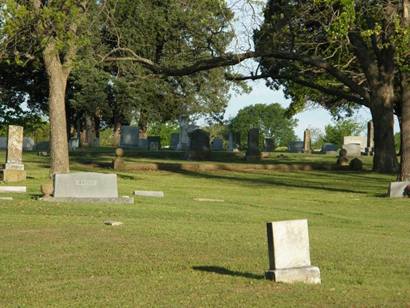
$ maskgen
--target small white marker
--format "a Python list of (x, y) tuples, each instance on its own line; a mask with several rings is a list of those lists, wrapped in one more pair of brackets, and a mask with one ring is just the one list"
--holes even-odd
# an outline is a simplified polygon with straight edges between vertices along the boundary
[(201, 198), (194, 198), (194, 201), (205, 202), (223, 202), (225, 201), (221, 199), (217, 199)]
[(116, 221), (105, 221), (104, 224), (106, 225), (115, 226), (119, 226), (123, 224), (122, 222)]

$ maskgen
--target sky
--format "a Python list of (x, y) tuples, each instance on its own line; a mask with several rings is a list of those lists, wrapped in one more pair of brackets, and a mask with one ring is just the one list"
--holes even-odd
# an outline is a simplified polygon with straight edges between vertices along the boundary
[[(231, 26), (236, 33), (236, 38), (232, 43), (229, 49), (234, 52), (242, 52), (253, 48), (251, 40), (249, 39), (252, 35), (252, 31), (262, 22), (261, 10), (262, 6), (255, 6), (251, 7), (246, 0), (228, 0), (228, 5), (232, 8), (237, 18)], [(232, 91), (230, 100), (225, 115), (225, 119), (233, 118), (239, 110), (247, 106), (259, 103), (265, 104), (278, 103), (285, 108), (289, 107), (290, 101), (285, 98), (282, 91), (270, 90), (265, 84), (262, 79), (257, 81), (248, 81), (248, 84), (252, 87), (252, 91), (247, 94), (238, 95)], [(304, 130), (308, 128), (317, 128), (324, 131), (325, 126), (332, 123), (332, 118), (329, 112), (323, 108), (319, 107), (311, 108), (296, 115), (295, 117), (298, 121), (295, 130), (296, 136), (302, 139)], [(248, 61), (244, 64), (238, 65), (234, 68), (239, 72), (245, 75), (249, 75), (249, 73), (255, 65), (255, 61)], [(365, 123), (371, 119), (370, 111), (366, 108), (362, 108), (355, 116), (356, 120)]]

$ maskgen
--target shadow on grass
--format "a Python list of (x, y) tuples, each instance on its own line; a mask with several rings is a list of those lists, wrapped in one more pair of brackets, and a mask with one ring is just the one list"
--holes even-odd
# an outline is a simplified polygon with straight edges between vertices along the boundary
[(261, 280), (265, 278), (264, 275), (260, 275), (252, 273), (235, 271), (232, 271), (223, 267), (215, 266), (195, 266), (191, 268), (197, 271), (201, 271), (211, 273), (216, 273), (216, 274), (232, 276), (237, 277), (242, 277), (252, 279)]

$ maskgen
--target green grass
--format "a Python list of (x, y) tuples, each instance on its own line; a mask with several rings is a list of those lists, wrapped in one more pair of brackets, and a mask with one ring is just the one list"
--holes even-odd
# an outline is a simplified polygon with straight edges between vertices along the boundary
[[(27, 154), (25, 160), (29, 178), (26, 182), (29, 194), (12, 194), (14, 201), (0, 201), (0, 306), (116, 306), (254, 307), (259, 306), (410, 306), (410, 203), (409, 199), (393, 200), (383, 197), (388, 183), (395, 177), (366, 172), (359, 173), (320, 171), (298, 172), (275, 172), (264, 170), (241, 172), (216, 171), (212, 172), (118, 172), (120, 195), (128, 194), (137, 189), (164, 190), (165, 199), (136, 198), (135, 205), (62, 204), (41, 202), (33, 199), (40, 194), (39, 185), (48, 179), (47, 159)], [(322, 284), (318, 286), (277, 284), (263, 279), (263, 273), (268, 268), (265, 222), (270, 221), (307, 218), (309, 225), (312, 264), (321, 267)], [(92, 154), (75, 155), (72, 164), (74, 170), (92, 170), (100, 172), (112, 172), (112, 170), (90, 167), (88, 155), (95, 162), (110, 161), (108, 153)], [(288, 159), (294, 162), (333, 159), (318, 155), (307, 156), (291, 155)], [(224, 199), (225, 203), (195, 202), (195, 197)], [(109, 219), (121, 221), (125, 224), (118, 227), (105, 226), (103, 222)], [(156, 160), (153, 158), (135, 157), (135, 161)]]

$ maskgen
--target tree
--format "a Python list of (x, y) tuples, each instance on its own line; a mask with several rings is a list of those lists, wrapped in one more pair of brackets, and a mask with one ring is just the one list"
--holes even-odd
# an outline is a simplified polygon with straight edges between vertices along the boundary
[(400, 22), (402, 13), (408, 9), (408, 1), (394, 2), (388, 1), (348, 0), (344, 1), (334, 0), (304, 1), (278, 1), (270, 0), (265, 8), (265, 21), (260, 30), (255, 33), (256, 53), (261, 55), (262, 76), (271, 78), (270, 85), (275, 86), (284, 85), (289, 95), (294, 97), (296, 102), (315, 101), (324, 105), (334, 107), (354, 104), (366, 107), (370, 109), (375, 127), (375, 145), (374, 168), (379, 171), (388, 172), (397, 170), (397, 161), (394, 148), (393, 127), (393, 114), (399, 110), (404, 93), (402, 83), (408, 78), (402, 74), (407, 70), (409, 58), (409, 35), (408, 26)]
[(285, 116), (286, 110), (276, 103), (268, 105), (258, 104), (246, 107), (240, 110), (235, 118), (231, 122), (231, 127), (234, 132), (240, 133), (242, 140), (245, 145), (248, 132), (251, 128), (259, 128), (262, 136), (265, 138), (273, 138), (275, 142), (276, 146), (287, 146), (289, 142), (296, 139), (296, 137), (293, 129), (296, 125), (296, 120), (292, 119), (289, 119)]

